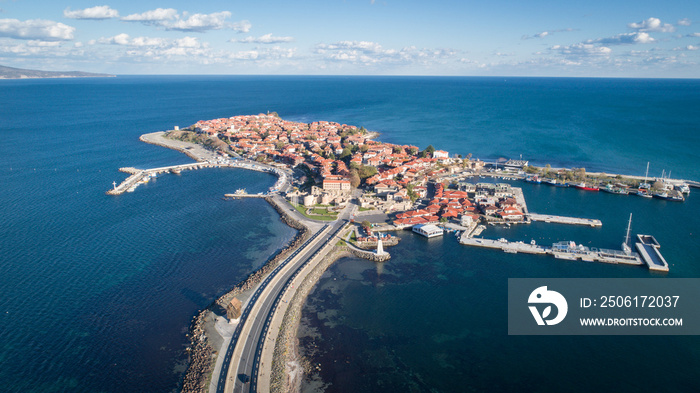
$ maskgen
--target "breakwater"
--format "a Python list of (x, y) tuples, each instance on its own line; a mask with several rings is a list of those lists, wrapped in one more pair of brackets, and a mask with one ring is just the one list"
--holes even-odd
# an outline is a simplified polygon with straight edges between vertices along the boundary
[(189, 365), (184, 378), (182, 388), (182, 393), (204, 393), (208, 391), (208, 387), (216, 357), (213, 349), (205, 333), (205, 327), (208, 317), (211, 313), (219, 313), (226, 309), (226, 305), (236, 296), (255, 287), (283, 260), (310, 237), (310, 232), (308, 228), (288, 214), (283, 207), (278, 205), (274, 198), (267, 197), (263, 198), (280, 214), (280, 220), (290, 227), (298, 230), (297, 234), (287, 246), (270, 259), (259, 269), (252, 273), (245, 279), (200, 312), (194, 318), (189, 330), (190, 347), (188, 349)]

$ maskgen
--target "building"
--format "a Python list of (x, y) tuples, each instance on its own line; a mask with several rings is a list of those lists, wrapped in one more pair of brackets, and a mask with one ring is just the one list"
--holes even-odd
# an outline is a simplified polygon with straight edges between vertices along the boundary
[(323, 183), (323, 190), (328, 191), (345, 192), (349, 192), (351, 189), (351, 185), (349, 180), (344, 179), (338, 180), (334, 179), (324, 178)]
[(432, 155), (433, 158), (440, 159), (445, 159), (449, 158), (449, 154), (447, 151), (439, 150), (435, 150)]
[(444, 233), (443, 229), (431, 224), (418, 224), (413, 227), (412, 231), (429, 238), (435, 237), (442, 236)]

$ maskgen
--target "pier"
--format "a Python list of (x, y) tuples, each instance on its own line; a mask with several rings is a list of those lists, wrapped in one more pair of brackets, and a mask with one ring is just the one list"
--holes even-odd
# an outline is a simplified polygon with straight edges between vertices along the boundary
[[(646, 262), (650, 270), (655, 270), (668, 271), (668, 264), (665, 265), (665, 270), (663, 268), (665, 261), (661, 256), (661, 262), (648, 263), (640, 250), (640, 254), (632, 252), (627, 254), (623, 251), (615, 250), (591, 248), (580, 246), (565, 246), (561, 243), (569, 243), (565, 242), (555, 244), (551, 247), (547, 247), (538, 245), (533, 242), (529, 243), (525, 243), (521, 241), (515, 242), (511, 242), (504, 239), (497, 240), (471, 237), (464, 233), (460, 239), (460, 244), (493, 249), (499, 249), (507, 253), (522, 253), (544, 255), (550, 255), (558, 259), (573, 260), (579, 260), (587, 262), (599, 262), (613, 264), (621, 264), (642, 266)], [(659, 258), (658, 250), (655, 246), (650, 246), (656, 254)], [(636, 243), (639, 250), (640, 243)]]
[(593, 227), (598, 227), (602, 226), (602, 222), (596, 219), (592, 219), (569, 217), (562, 216), (548, 215), (533, 213), (529, 213), (529, 217), (533, 222), (537, 221), (549, 223), (555, 223), (577, 225), (587, 225)]
[(650, 270), (668, 272), (669, 268), (668, 263), (659, 251), (660, 245), (653, 236), (647, 235), (639, 235), (638, 233), (637, 237), (639, 241), (635, 243), (636, 248), (641, 256), (642, 259), (647, 265)]
[[(158, 174), (169, 173), (179, 174), (182, 170), (192, 170), (206, 168), (217, 168), (221, 167), (245, 169), (275, 174), (279, 178), (274, 185), (270, 188), (271, 193), (288, 188), (288, 174), (281, 169), (266, 165), (239, 160), (220, 160), (218, 161), (209, 161), (147, 169), (139, 169), (131, 167), (120, 168), (119, 171), (132, 174), (118, 186), (115, 181), (113, 190), (106, 191), (108, 195), (119, 195), (125, 192), (133, 192), (139, 185), (147, 182)], [(248, 194), (242, 195), (226, 194), (226, 196), (239, 197), (264, 197), (264, 194)]]

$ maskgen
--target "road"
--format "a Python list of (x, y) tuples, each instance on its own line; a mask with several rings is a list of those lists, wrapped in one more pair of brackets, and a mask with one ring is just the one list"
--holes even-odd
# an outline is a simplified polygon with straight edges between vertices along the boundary
[[(221, 371), (218, 377), (217, 392), (257, 392), (257, 377), (258, 363), (265, 337), (266, 330), (279, 297), (287, 283), (305, 263), (314, 257), (326, 244), (335, 240), (335, 236), (356, 210), (357, 206), (351, 203), (339, 214), (339, 218), (334, 222), (321, 226), (318, 230), (311, 229), (315, 234), (279, 265), (258, 287), (247, 303), (226, 352)], [(308, 222), (310, 228), (318, 228), (319, 224), (315, 222)]]

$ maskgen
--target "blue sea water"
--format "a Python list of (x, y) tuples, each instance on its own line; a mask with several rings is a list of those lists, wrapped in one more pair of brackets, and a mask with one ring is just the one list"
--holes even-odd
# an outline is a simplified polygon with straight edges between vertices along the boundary
[[(0, 80), (0, 294), (0, 379), (3, 391), (44, 392), (161, 392), (176, 389), (182, 376), (189, 322), (198, 311), (261, 264), (295, 234), (264, 201), (222, 201), (223, 194), (239, 188), (261, 192), (275, 181), (270, 175), (240, 170), (210, 169), (163, 176), (127, 195), (105, 196), (112, 183), (127, 177), (116, 169), (125, 166), (150, 167), (189, 162), (185, 155), (137, 141), (139, 134), (193, 124), (196, 120), (275, 111), (286, 119), (298, 121), (331, 120), (382, 132), (379, 140), (437, 148), (486, 159), (522, 157), (536, 163), (642, 175), (648, 161), (652, 176), (671, 171), (673, 176), (700, 180), (697, 152), (700, 147), (700, 82), (692, 80), (572, 79), (525, 78), (122, 76), (112, 79)], [(427, 242), (408, 234), (380, 275), (375, 266), (351, 259), (338, 262), (311, 297), (305, 313), (311, 330), (327, 323), (312, 310), (334, 310), (338, 317), (317, 341), (323, 370), (333, 370), (334, 364), (360, 365), (321, 374), (334, 391), (385, 390), (397, 386), (412, 386), (419, 391), (434, 387), (438, 391), (508, 391), (523, 385), (525, 390), (555, 391), (556, 381), (574, 380), (590, 388), (600, 387), (585, 375), (603, 376), (600, 383), (629, 380), (632, 386), (663, 386), (653, 373), (642, 373), (647, 362), (665, 362), (675, 390), (687, 390), (700, 350), (697, 338), (507, 338), (502, 305), (507, 277), (646, 277), (651, 273), (636, 268), (567, 262), (463, 248), (452, 239)], [(484, 234), (522, 239), (591, 241), (592, 246), (617, 248), (630, 211), (634, 213), (633, 230), (656, 235), (671, 266), (671, 277), (699, 277), (698, 200), (692, 194), (684, 204), (523, 185), (532, 211), (588, 216), (604, 220), (602, 229), (532, 226)], [(345, 288), (340, 295), (324, 290), (331, 280)]]

